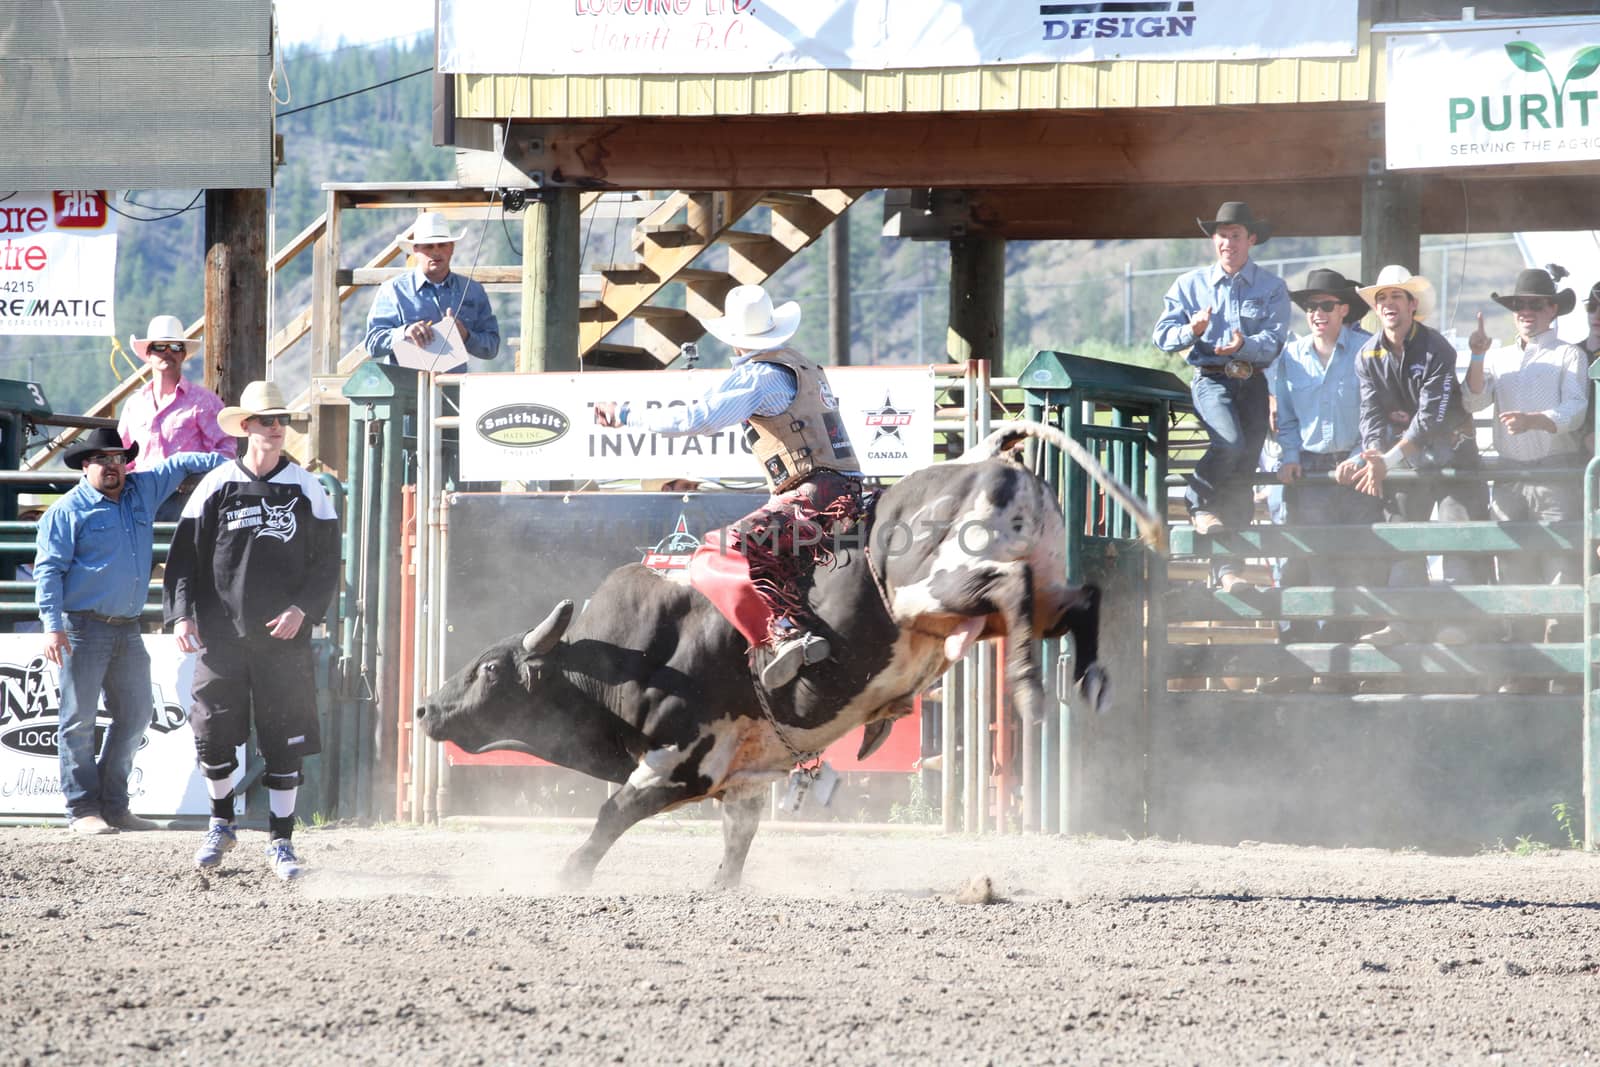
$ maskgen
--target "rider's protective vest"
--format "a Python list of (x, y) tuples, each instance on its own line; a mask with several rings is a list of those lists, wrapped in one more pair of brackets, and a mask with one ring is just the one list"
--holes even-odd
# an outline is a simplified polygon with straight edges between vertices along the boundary
[(752, 354), (750, 360), (786, 366), (797, 377), (797, 397), (783, 412), (772, 416), (752, 415), (746, 422), (746, 438), (763, 467), (771, 491), (779, 494), (801, 483), (810, 473), (819, 468), (854, 474), (859, 472), (859, 465), (838, 409), (838, 404), (822, 368), (791, 348), (781, 348)]

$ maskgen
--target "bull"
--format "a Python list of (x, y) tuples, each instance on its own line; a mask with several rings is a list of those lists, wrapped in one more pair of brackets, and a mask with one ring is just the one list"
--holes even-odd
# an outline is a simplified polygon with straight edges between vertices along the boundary
[(601, 858), (627, 829), (644, 818), (708, 797), (723, 801), (724, 852), (714, 883), (725, 888), (739, 884), (768, 786), (857, 726), (864, 726), (863, 757), (884, 741), (895, 718), (977, 640), (1006, 636), (1005, 674), (1019, 714), (1036, 722), (1043, 700), (1038, 640), (1070, 634), (1075, 644), (1074, 684), (1097, 712), (1111, 701), (1108, 679), (1097, 661), (1098, 590), (1068, 584), (1061, 510), (1047, 484), (1002, 454), (1025, 436), (1046, 437), (1065, 449), (1152, 531), (1161, 527), (1151, 512), (1059, 430), (1031, 423), (1010, 423), (963, 460), (922, 469), (883, 491), (863, 548), (840, 545), (813, 577), (808, 600), (835, 653), (780, 690), (766, 691), (750, 666), (748, 642), (706, 597), (637, 563), (620, 567), (605, 579), (576, 623), (572, 601), (563, 601), (533, 628), (496, 642), (444, 683), (416, 712), (429, 736), (473, 752), (515, 749), (621, 786), (602, 806), (591, 834), (562, 867), (561, 882), (571, 888), (587, 886)]

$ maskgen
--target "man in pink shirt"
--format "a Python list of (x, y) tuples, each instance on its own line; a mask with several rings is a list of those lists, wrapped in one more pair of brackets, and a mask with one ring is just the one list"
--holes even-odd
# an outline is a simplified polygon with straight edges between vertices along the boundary
[[(158, 315), (150, 321), (146, 338), (129, 337), (134, 353), (151, 367), (151, 380), (127, 399), (117, 428), (124, 445), (138, 444), (140, 459), (147, 463), (183, 452), (215, 453), (232, 458), (237, 454), (237, 442), (218, 426), (217, 415), (223, 404), (218, 396), (201, 385), (185, 380), (181, 371), (185, 358), (199, 349), (199, 343), (186, 339), (180, 320), (173, 315)], [(157, 521), (176, 521), (192, 485), (186, 484), (164, 502), (156, 517)]]

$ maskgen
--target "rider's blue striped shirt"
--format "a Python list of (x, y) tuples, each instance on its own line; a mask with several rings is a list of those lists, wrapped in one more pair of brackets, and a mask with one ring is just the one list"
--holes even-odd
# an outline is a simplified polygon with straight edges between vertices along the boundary
[(710, 433), (744, 421), (753, 415), (770, 416), (780, 414), (792, 404), (797, 394), (797, 380), (792, 372), (777, 364), (753, 361), (747, 356), (736, 359), (728, 375), (713, 389), (686, 404), (647, 409), (630, 405), (623, 410), (623, 424), (673, 436)]

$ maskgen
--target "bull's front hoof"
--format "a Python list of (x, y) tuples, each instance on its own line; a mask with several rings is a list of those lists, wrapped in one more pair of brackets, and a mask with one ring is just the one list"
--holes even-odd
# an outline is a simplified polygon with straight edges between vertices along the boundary
[(587, 889), (592, 882), (593, 874), (593, 868), (573, 861), (568, 861), (557, 874), (557, 885), (560, 890), (567, 892), (577, 892)]
[(742, 872), (729, 873), (719, 869), (713, 879), (710, 887), (712, 891), (722, 892), (739, 890), (742, 882)]

